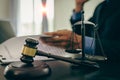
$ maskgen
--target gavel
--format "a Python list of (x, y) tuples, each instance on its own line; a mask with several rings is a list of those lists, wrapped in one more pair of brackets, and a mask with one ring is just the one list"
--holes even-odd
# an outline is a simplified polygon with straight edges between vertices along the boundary
[[(51, 55), (53, 54), (42, 52), (44, 51), (37, 50), (37, 46), (39, 43), (39, 41), (31, 38), (28, 38), (24, 41), (26, 41), (26, 45), (25, 43), (22, 53), (23, 56), (20, 58), (21, 61), (28, 64), (30, 64), (35, 60), (33, 58), (36, 56), (45, 56), (49, 58), (53, 58), (57, 60), (60, 60), (71, 63), (76, 65), (80, 65), (92, 67), (99, 68), (98, 64), (95, 63), (97, 62), (93, 62), (85, 60), (78, 60), (70, 58), (62, 57), (63, 56)], [(91, 65), (92, 64), (94, 65)]]
[(39, 41), (32, 38), (28, 38), (24, 41), (26, 42), (24, 45), (22, 52), (22, 57), (19, 59), (22, 61), (12, 63), (7, 66), (6, 67), (4, 71), (4, 75), (7, 79), (12, 80), (24, 79), (31, 80), (31, 79), (34, 80), (36, 78), (50, 75), (52, 72), (51, 73), (51, 68), (46, 62), (38, 60), (36, 61), (34, 61), (34, 57), (37, 56), (45, 56), (49, 58), (53, 58), (57, 60), (61, 60), (67, 62), (80, 66), (84, 67), (85, 66), (97, 69), (99, 68), (99, 65), (97, 63), (85, 60), (78, 60), (70, 58), (63, 57), (61, 56), (53, 55), (49, 53), (44, 52), (37, 49), (37, 45), (39, 44)]

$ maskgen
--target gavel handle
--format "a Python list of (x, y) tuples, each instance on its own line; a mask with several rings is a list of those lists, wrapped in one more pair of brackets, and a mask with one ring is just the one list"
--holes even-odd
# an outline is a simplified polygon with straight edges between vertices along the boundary
[(99, 65), (95, 62), (93, 62), (85, 60), (76, 60), (71, 58), (61, 57), (63, 56), (51, 55), (53, 54), (42, 52), (44, 51), (37, 50), (36, 55), (41, 56), (45, 56), (49, 58), (53, 58), (57, 60), (61, 60), (67, 62), (78, 65), (86, 66), (94, 68), (99, 68)]

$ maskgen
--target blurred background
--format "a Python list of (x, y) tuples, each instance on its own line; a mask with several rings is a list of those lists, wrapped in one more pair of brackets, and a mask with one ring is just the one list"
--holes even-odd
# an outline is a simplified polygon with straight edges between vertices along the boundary
[[(18, 36), (34, 35), (38, 35), (43, 33), (44, 32), (51, 31), (49, 32), (61, 29), (71, 29), (71, 26), (69, 20), (73, 10), (75, 6), (75, 4), (74, 0), (0, 0), (0, 21), (6, 21), (10, 22), (11, 25), (17, 37)], [(85, 12), (85, 20), (88, 20), (92, 15), (95, 8), (99, 3), (103, 1), (104, 0), (90, 0), (90, 1), (86, 3), (84, 8)]]

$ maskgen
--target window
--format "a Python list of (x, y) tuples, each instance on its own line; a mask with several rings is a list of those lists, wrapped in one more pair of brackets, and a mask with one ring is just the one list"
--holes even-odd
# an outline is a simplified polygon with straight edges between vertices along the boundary
[[(40, 34), (45, 31), (53, 31), (54, 13), (54, 0), (20, 0), (20, 14), (19, 25), (17, 29), (18, 33), (18, 36), (31, 35), (35, 35)], [(42, 4), (42, 1), (46, 1), (46, 6), (45, 8)], [(46, 15), (43, 14), (45, 13)]]

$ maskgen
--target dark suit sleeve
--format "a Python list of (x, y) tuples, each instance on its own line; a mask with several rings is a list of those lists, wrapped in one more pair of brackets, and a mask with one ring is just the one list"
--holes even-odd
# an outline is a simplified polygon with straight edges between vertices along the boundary
[[(104, 27), (104, 32), (103, 30), (100, 34), (99, 32), (100, 37), (103, 47), (104, 51), (107, 56), (109, 60), (109, 61), (113, 61), (117, 62), (120, 61), (120, 34), (119, 36), (120, 32), (120, 21), (119, 23), (120, 15), (120, 10), (118, 10), (118, 11), (109, 17), (106, 21)], [(96, 53), (100, 53), (98, 54), (102, 53), (100, 49), (100, 46), (98, 40), (96, 40), (96, 45), (97, 43), (96, 48), (97, 46), (96, 51)]]
[[(116, 61), (114, 62), (120, 61), (120, 34), (119, 36), (120, 32), (120, 9), (117, 11), (116, 11), (107, 18), (107, 20), (105, 16), (104, 19), (106, 19), (102, 24), (101, 22), (100, 24), (102, 25), (98, 27), (100, 27), (100, 29), (98, 31), (98, 33), (100, 37), (102, 44), (103, 49), (105, 54), (108, 58), (109, 61)], [(97, 24), (97, 18), (98, 14), (97, 14), (98, 12), (97, 11), (101, 4), (104, 4), (102, 3), (99, 5), (98, 5), (94, 12), (93, 16), (88, 20), (96, 24)], [(102, 53), (99, 42), (98, 37), (96, 40), (96, 49), (95, 53), (96, 52), (95, 54), (101, 55)], [(79, 32), (80, 32), (80, 30), (76, 30)]]

